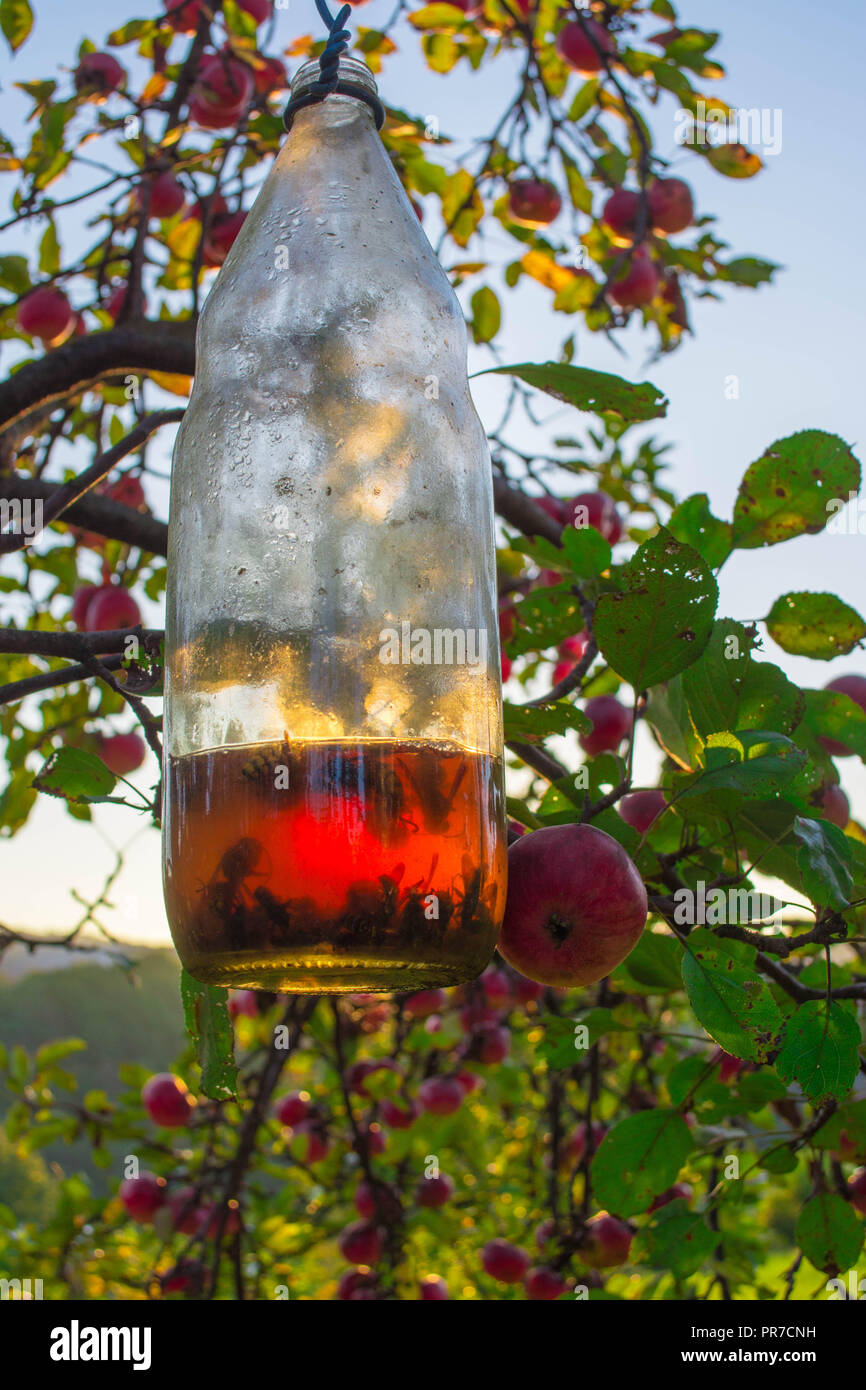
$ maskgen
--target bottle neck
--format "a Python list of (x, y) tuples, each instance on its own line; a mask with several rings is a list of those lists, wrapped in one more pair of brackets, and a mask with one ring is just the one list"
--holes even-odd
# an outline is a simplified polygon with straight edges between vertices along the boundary
[[(291, 129), (295, 119), (303, 113), (315, 112), (325, 124), (340, 124), (346, 119), (347, 106), (353, 120), (359, 111), (368, 111), (378, 129), (384, 124), (385, 111), (378, 97), (376, 84), (370, 69), (359, 59), (344, 54), (333, 82), (324, 80), (318, 59), (304, 64), (293, 79), (290, 96), (284, 118), (287, 130)], [(330, 119), (335, 111), (343, 113), (334, 119)]]

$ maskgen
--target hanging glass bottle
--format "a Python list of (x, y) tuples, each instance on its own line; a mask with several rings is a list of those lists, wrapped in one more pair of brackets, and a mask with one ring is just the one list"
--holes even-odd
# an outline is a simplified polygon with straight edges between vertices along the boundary
[[(166, 679), (164, 882), (169, 923), (183, 964), (196, 978), (216, 984), (302, 992), (401, 990), (473, 978), (490, 958), (505, 903), (505, 854), (500, 685), (490, 464), (487, 443), (467, 387), (465, 326), (461, 310), (381, 143), (374, 118), (376, 84), (363, 62), (343, 56), (338, 77), (362, 93), (336, 92), (296, 111), (290, 133), (204, 306), (198, 331), (196, 384), (175, 447), (170, 514)], [(317, 61), (301, 68), (291, 88), (294, 106), (321, 77)]]

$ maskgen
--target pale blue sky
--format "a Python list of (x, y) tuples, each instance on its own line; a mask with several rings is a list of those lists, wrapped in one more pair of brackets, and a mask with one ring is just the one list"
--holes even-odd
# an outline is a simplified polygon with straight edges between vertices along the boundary
[[(636, 331), (626, 338), (629, 357), (622, 360), (603, 339), (580, 332), (578, 362), (655, 381), (671, 399), (669, 414), (652, 432), (674, 443), (670, 484), (679, 495), (706, 490), (718, 515), (729, 515), (743, 470), (772, 440), (807, 426), (833, 430), (864, 455), (862, 329), (864, 318), (863, 228), (865, 223), (863, 54), (866, 12), (860, 0), (843, 0), (820, 12), (804, 0), (733, 0), (725, 6), (705, 0), (684, 0), (680, 20), (724, 33), (716, 55), (730, 73), (716, 88), (731, 105), (782, 110), (782, 148), (756, 180), (725, 180), (674, 143), (673, 100), (663, 103), (652, 118), (659, 150), (692, 185), (700, 211), (717, 213), (719, 230), (736, 254), (758, 253), (785, 266), (774, 287), (726, 292), (725, 303), (703, 302), (692, 309), (696, 336), (668, 359), (645, 367), (651, 341)], [(52, 804), (42, 804), (21, 836), (0, 846), (4, 920), (22, 925), (57, 927), (75, 919), (67, 890), (97, 891), (110, 856), (90, 831)], [(866, 535), (805, 538), (778, 548), (740, 554), (722, 574), (722, 611), (738, 618), (760, 617), (779, 593), (791, 589), (833, 590), (863, 611)], [(461, 136), (484, 133), (510, 97), (510, 58), (479, 73), (459, 69), (443, 79), (425, 68), (412, 34), (379, 79), (388, 102), (441, 119), (442, 128)], [(40, 0), (36, 31), (13, 65), (0, 59), (8, 133), (27, 106), (8, 84), (49, 75), (61, 64), (70, 67), (83, 30), (99, 45), (108, 31), (141, 11), (126, 0), (90, 0), (82, 7)], [(147, 831), (138, 837), (116, 895), (118, 927), (152, 939), (166, 932), (159, 889), (158, 836)], [(508, 299), (502, 350), (512, 361), (553, 357), (575, 321), (547, 312), (548, 294), (531, 284)], [(820, 685), (845, 670), (866, 671), (862, 652), (829, 664), (787, 658), (767, 639), (766, 653), (803, 684)], [(278, 14), (279, 49), (299, 30), (319, 32), (313, 0), (291, 0), (291, 10)], [(123, 843), (137, 832), (133, 813), (109, 813), (98, 818), (110, 842)], [(839, 764), (861, 820), (866, 816), (866, 776), (850, 759)], [(489, 424), (495, 422), (498, 386), (487, 381), (476, 385), (476, 403)], [(393, 0), (370, 0), (352, 19), (371, 27), (389, 15)], [(551, 406), (548, 413), (560, 433), (579, 430), (580, 417)], [(725, 399), (724, 384), (732, 373), (740, 379), (739, 400)], [(492, 238), (487, 251), (492, 257), (506, 254), (505, 238)], [(45, 844), (50, 837), (53, 874), (44, 874)], [(489, 365), (486, 355), (474, 354), (473, 369)], [(8, 240), (1, 249), (29, 249)]]

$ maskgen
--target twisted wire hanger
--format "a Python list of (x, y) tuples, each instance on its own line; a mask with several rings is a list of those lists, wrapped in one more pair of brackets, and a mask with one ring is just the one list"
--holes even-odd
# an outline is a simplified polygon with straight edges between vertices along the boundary
[(341, 56), (347, 52), (350, 31), (344, 27), (351, 10), (350, 4), (344, 4), (335, 16), (331, 14), (325, 0), (315, 0), (319, 14), (329, 33), (325, 48), (319, 59), (320, 75), (303, 93), (291, 98), (285, 109), (283, 120), (286, 130), (290, 129), (294, 116), (298, 110), (325, 100), (328, 96), (336, 93), (351, 96), (364, 101), (373, 111), (378, 130), (383, 126), (386, 114), (383, 106), (375, 94), (358, 84), (348, 80), (341, 79), (339, 73)]

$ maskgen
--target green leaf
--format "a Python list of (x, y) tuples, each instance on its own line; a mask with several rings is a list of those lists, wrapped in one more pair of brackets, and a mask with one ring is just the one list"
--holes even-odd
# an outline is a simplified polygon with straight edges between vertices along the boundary
[(741, 179), (754, 177), (764, 166), (759, 156), (738, 143), (727, 143), (720, 145), (700, 145), (694, 146), (698, 153), (703, 155), (716, 171), (726, 177)]
[(839, 1194), (823, 1192), (808, 1201), (801, 1211), (796, 1226), (796, 1240), (807, 1259), (819, 1270), (831, 1276), (855, 1266), (863, 1244), (864, 1226), (851, 1205)]
[(38, 266), (41, 273), (48, 275), (53, 275), (60, 269), (60, 247), (54, 222), (50, 220), (40, 241)]
[(674, 676), (699, 658), (709, 639), (718, 598), (717, 582), (699, 553), (662, 529), (640, 546), (628, 564), (616, 573), (623, 590), (603, 593), (597, 605), (593, 630), (601, 653), (617, 673), (640, 691)]
[(537, 706), (519, 706), (504, 702), (503, 709), (506, 739), (522, 742), (537, 742), (555, 734), (563, 734), (572, 729), (584, 733), (590, 730), (591, 722), (579, 708), (568, 700), (564, 699)]
[(636, 1113), (619, 1122), (605, 1137), (593, 1159), (591, 1173), (593, 1195), (598, 1204), (622, 1218), (645, 1212), (653, 1199), (672, 1185), (695, 1145), (688, 1127), (677, 1110), (655, 1109)]
[(233, 1055), (234, 1037), (232, 1024), (228, 1011), (226, 990), (203, 984), (183, 970), (181, 978), (181, 991), (187, 1032), (195, 1043), (197, 1059), (202, 1070), (201, 1087), (204, 1094), (212, 1099), (221, 1100), (235, 1097), (237, 1089), (237, 1070)]
[(707, 1032), (724, 1050), (739, 1058), (764, 1061), (775, 1050), (783, 1023), (781, 1012), (766, 983), (756, 971), (754, 950), (742, 943), (720, 939), (704, 928), (696, 928), (688, 937), (682, 970), (683, 979), (695, 1016)]
[(643, 1258), (650, 1265), (668, 1271), (676, 1278), (685, 1278), (693, 1274), (711, 1257), (720, 1237), (710, 1228), (703, 1217), (690, 1209), (684, 1199), (677, 1198), (660, 1209), (637, 1235), (634, 1245), (634, 1256)]
[(499, 331), (501, 324), (501, 308), (497, 294), (487, 286), (483, 286), (472, 295), (471, 302), (472, 316), (471, 325), (474, 341), (480, 344), (492, 341)]
[(573, 123), (579, 122), (595, 104), (599, 89), (599, 79), (591, 78), (583, 83), (576, 93), (569, 110), (569, 121)]
[(631, 423), (665, 416), (668, 402), (659, 389), (648, 383), (631, 383), (616, 375), (562, 363), (548, 362), (543, 364), (525, 363), (494, 368), (480, 374), (505, 374), (515, 376), (526, 383), (582, 410), (600, 414), (609, 412)]
[(9, 45), (11, 52), (15, 53), (27, 39), (33, 27), (33, 14), (28, 0), (0, 0), (0, 28)]
[(422, 30), (433, 30), (445, 27), (460, 27), (466, 20), (466, 13), (457, 6), (445, 3), (433, 3), (413, 12), (409, 17), (410, 23), (415, 27)]
[(866, 637), (866, 623), (858, 613), (834, 594), (826, 593), (797, 592), (783, 595), (776, 600), (765, 620), (770, 636), (787, 653), (828, 661), (838, 655), (848, 653)]
[(858, 1051), (861, 1040), (860, 1029), (856, 1017), (839, 1003), (822, 999), (802, 1003), (786, 1024), (781, 1051), (776, 1059), (778, 1074), (788, 1082), (798, 1082), (809, 1100), (815, 1105), (829, 1098), (842, 1099), (848, 1094), (858, 1073), (859, 1062)]
[(716, 274), (718, 279), (747, 287), (755, 287), (762, 283), (771, 281), (774, 272), (780, 268), (777, 264), (752, 257), (740, 257), (723, 264), (717, 262)]
[(517, 604), (519, 620), (508, 649), (518, 656), (532, 651), (545, 651), (583, 628), (583, 613), (570, 583), (544, 586), (534, 590)]
[(852, 894), (853, 882), (851, 869), (852, 849), (848, 838), (840, 828), (824, 820), (809, 819), (798, 816), (794, 820), (793, 833), (800, 846), (797, 852), (797, 860), (805, 890), (815, 904), (839, 909), (847, 906)]
[(633, 980), (650, 992), (664, 992), (679, 991), (682, 987), (682, 946), (674, 937), (651, 931), (645, 931), (626, 960), (615, 972), (615, 978), (619, 978), (621, 973)]
[(676, 539), (696, 550), (710, 567), (715, 569), (722, 565), (732, 549), (732, 523), (721, 521), (711, 514), (707, 493), (692, 495), (678, 505), (667, 522), (668, 529)]
[(595, 578), (611, 565), (611, 549), (609, 544), (594, 527), (569, 525), (564, 528), (560, 540), (571, 572), (579, 579)]
[[(755, 798), (779, 793), (802, 770), (807, 761), (807, 754), (786, 737), (773, 731), (720, 732), (709, 735), (704, 750), (705, 769), (686, 778), (675, 776), (674, 785), (678, 802), (711, 797), (719, 808), (736, 809), (739, 796)], [(718, 793), (731, 793), (728, 797), (721, 798)]]
[(30, 288), (31, 282), (27, 258), (22, 255), (13, 255), (0, 256), (0, 288), (8, 290), (17, 296), (25, 294)]
[(115, 786), (117, 779), (96, 755), (84, 750), (65, 746), (52, 753), (33, 781), (33, 786), (39, 791), (75, 802), (100, 801), (109, 795)]
[(41, 1070), (61, 1060), (68, 1055), (84, 1050), (87, 1046), (83, 1039), (75, 1038), (70, 1038), (46, 1044), (38, 1049), (35, 1059), (37, 1070)]
[(804, 430), (777, 441), (748, 469), (741, 483), (734, 511), (733, 538), (735, 547), (750, 548), (776, 544), (795, 536), (820, 532), (831, 518), (833, 501), (860, 490), (860, 465), (848, 446), (837, 436), (817, 430)]
[(843, 744), (866, 762), (866, 712), (847, 695), (842, 692), (827, 690), (805, 690), (805, 702), (804, 725), (814, 739), (824, 736)]

